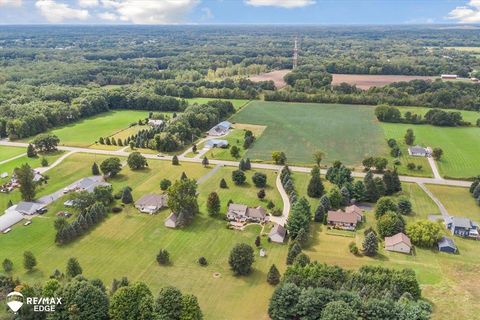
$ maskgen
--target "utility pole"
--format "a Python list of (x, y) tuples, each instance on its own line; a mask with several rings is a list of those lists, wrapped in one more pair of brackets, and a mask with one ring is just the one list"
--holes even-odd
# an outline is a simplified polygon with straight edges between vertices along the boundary
[(294, 44), (293, 57), (293, 65), (292, 69), (293, 69), (297, 68), (298, 60), (298, 40), (296, 36), (295, 38)]

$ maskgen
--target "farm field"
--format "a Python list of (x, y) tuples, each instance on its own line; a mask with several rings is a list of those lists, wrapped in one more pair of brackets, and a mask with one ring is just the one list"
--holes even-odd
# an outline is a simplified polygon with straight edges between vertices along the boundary
[(325, 153), (325, 163), (331, 163), (337, 159), (348, 165), (359, 165), (366, 156), (382, 155), (387, 153), (387, 146), (381, 129), (373, 114), (374, 107), (345, 105), (271, 102), (253, 101), (231, 118), (231, 122), (261, 125), (268, 127), (247, 152), (246, 156), (253, 160), (266, 161), (271, 161), (271, 155), (273, 151), (285, 151), (289, 163), (302, 164), (313, 164), (312, 154), (319, 149)]
[(3, 161), (10, 159), (21, 154), (26, 153), (26, 149), (25, 148), (11, 147), (4, 146), (0, 146), (0, 162)]
[(439, 147), (443, 149), (444, 154), (441, 160), (436, 162), (443, 177), (462, 178), (468, 178), (478, 175), (480, 171), (480, 152), (477, 151), (480, 144), (480, 130), (474, 127), (466, 128), (438, 127), (426, 125), (395, 124), (387, 123), (381, 123), (386, 138), (395, 138), (398, 142), (403, 141), (405, 133), (408, 128), (412, 128), (416, 137), (415, 144), (419, 144), (424, 146)]
[(273, 81), (276, 88), (280, 89), (287, 85), (286, 84), (284, 80), (284, 76), (292, 71), (293, 70), (287, 69), (283, 69), (281, 70), (275, 70), (270, 72), (264, 73), (257, 75), (251, 76), (250, 75), (249, 80), (256, 82), (265, 81)]
[[(127, 129), (132, 122), (136, 122), (140, 119), (144, 119), (148, 117), (148, 111), (128, 110), (113, 110), (91, 117), (79, 121), (59, 128), (52, 129), (50, 132), (56, 135), (60, 138), (60, 144), (64, 145), (80, 147), (87, 147), (93, 144), (101, 137), (105, 137), (113, 135), (125, 129)], [(34, 138), (28, 138), (23, 141), (29, 141)]]
[(204, 104), (210, 101), (219, 100), (228, 101), (232, 102), (233, 105), (236, 110), (240, 109), (247, 104), (250, 100), (244, 99), (221, 99), (209, 98), (205, 98), (197, 97), (199, 98), (194, 98), (184, 99), (190, 104)]
[(372, 87), (379, 87), (387, 85), (394, 82), (407, 81), (418, 80), (416, 79), (425, 80), (432, 80), (437, 77), (425, 76), (418, 76), (396, 75), (372, 75), (366, 74), (362, 75), (358, 74), (332, 74), (332, 85), (337, 85), (344, 82), (352, 85), (356, 85), (357, 88), (366, 90)]

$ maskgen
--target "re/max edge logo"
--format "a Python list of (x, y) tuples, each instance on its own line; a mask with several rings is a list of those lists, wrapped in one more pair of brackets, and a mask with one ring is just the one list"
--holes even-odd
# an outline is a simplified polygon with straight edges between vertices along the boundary
[(54, 312), (57, 305), (62, 305), (62, 298), (56, 297), (28, 297), (24, 298), (24, 296), (19, 292), (13, 292), (7, 294), (7, 306), (16, 314), (24, 304), (33, 306), (33, 312)]

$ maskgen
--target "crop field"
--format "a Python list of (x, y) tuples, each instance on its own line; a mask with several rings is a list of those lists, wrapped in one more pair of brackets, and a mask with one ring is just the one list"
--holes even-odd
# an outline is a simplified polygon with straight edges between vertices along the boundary
[[(60, 138), (60, 144), (64, 145), (80, 147), (87, 147), (93, 144), (101, 137), (108, 137), (128, 128), (131, 123), (136, 122), (140, 119), (144, 119), (148, 117), (148, 111), (126, 110), (116, 110), (103, 113), (89, 118), (83, 119), (79, 121), (60, 128), (53, 129), (50, 132), (56, 135)], [(30, 137), (27, 141), (32, 139)]]
[(438, 147), (443, 148), (444, 154), (441, 160), (436, 162), (443, 177), (466, 178), (478, 175), (480, 172), (480, 153), (478, 147), (480, 144), (480, 129), (472, 127), (467, 128), (438, 127), (427, 125), (416, 125), (402, 124), (382, 123), (381, 125), (385, 133), (385, 138), (394, 138), (398, 141), (403, 141), (405, 133), (408, 128), (412, 128), (416, 136), (415, 143), (425, 146)]
[(219, 100), (228, 101), (232, 102), (233, 105), (236, 110), (240, 109), (247, 104), (250, 100), (244, 99), (222, 99), (208, 98), (204, 98), (198, 97), (200, 98), (194, 98), (184, 99), (187, 100), (189, 104), (204, 104), (210, 101)]
[(249, 80), (256, 82), (263, 81), (273, 81), (276, 88), (279, 89), (283, 88), (286, 84), (284, 80), (284, 76), (290, 72), (292, 71), (289, 69), (284, 69), (282, 70), (275, 70), (270, 72), (264, 73), (257, 75), (251, 76), (250, 75)]
[[(26, 153), (26, 149), (24, 148), (14, 147), (0, 146), (0, 162), (10, 159), (21, 154)], [(2, 166), (1, 164), (0, 167)]]
[(320, 150), (325, 153), (326, 163), (339, 160), (349, 165), (359, 165), (366, 156), (384, 155), (387, 151), (387, 146), (381, 129), (373, 114), (374, 107), (345, 105), (269, 102), (253, 101), (230, 119), (234, 122), (261, 125), (268, 127), (245, 154), (252, 159), (263, 161), (271, 161), (271, 155), (273, 151), (285, 151), (289, 163), (308, 164), (314, 164), (312, 155), (315, 151)]
[(356, 74), (332, 74), (332, 85), (337, 85), (344, 82), (352, 85), (356, 85), (357, 88), (366, 90), (372, 87), (381, 87), (389, 84), (395, 82), (406, 81), (419, 80), (430, 80), (435, 79), (435, 77), (425, 76), (417, 76), (395, 75), (370, 75), (366, 74), (362, 75)]

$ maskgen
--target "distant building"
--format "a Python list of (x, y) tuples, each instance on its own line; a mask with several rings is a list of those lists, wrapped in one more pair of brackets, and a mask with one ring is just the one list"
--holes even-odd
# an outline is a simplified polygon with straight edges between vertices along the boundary
[(454, 74), (442, 74), (441, 77), (441, 79), (447, 80), (451, 80), (458, 79), (458, 75)]
[(479, 81), (479, 79), (474, 77), (471, 77), (470, 80), (475, 83), (478, 83)]
[(390, 237), (385, 237), (385, 250), (403, 253), (410, 253), (412, 246), (411, 242), (408, 236), (407, 236), (403, 233), (398, 233)]
[(101, 177), (96, 176), (94, 177), (87, 177), (80, 180), (74, 184), (64, 189), (64, 193), (66, 193), (74, 191), (82, 191), (93, 192), (96, 187), (99, 186), (111, 186), (111, 184), (104, 181)]
[(357, 219), (358, 223), (359, 222), (363, 221), (364, 215), (364, 213), (362, 209), (355, 205), (352, 205), (345, 208), (345, 210), (346, 213), (353, 213), (356, 215)]
[(233, 203), (229, 205), (227, 215), (227, 219), (231, 221), (245, 222), (249, 221), (250, 222), (265, 222), (268, 220), (267, 217), (266, 210), (260, 206), (255, 208), (250, 208), (245, 205)]
[(160, 127), (164, 122), (163, 120), (155, 119), (148, 119), (148, 125), (152, 126), (153, 127)]
[(428, 149), (417, 145), (418, 146), (410, 147), (408, 148), (408, 152), (410, 156), (417, 156), (426, 157), (429, 153), (428, 154)]
[(356, 227), (358, 222), (357, 214), (353, 212), (343, 212), (342, 210), (339, 210), (335, 211), (328, 211), (327, 216), (327, 224), (334, 227), (335, 228), (347, 230), (355, 230)]
[(221, 122), (212, 128), (208, 131), (208, 135), (213, 136), (221, 136), (227, 134), (229, 130), (231, 127), (231, 123), (228, 121), (225, 121)]
[(467, 218), (461, 217), (450, 217), (452, 218), (448, 221), (446, 223), (447, 228), (451, 231), (453, 235), (463, 237), (478, 238), (479, 236), (478, 227), (478, 223), (475, 222)]
[(284, 243), (287, 233), (286, 228), (279, 224), (275, 224), (273, 228), (271, 230), (268, 236), (271, 241), (273, 242), (280, 243)]
[(145, 195), (135, 202), (135, 206), (140, 212), (145, 213), (151, 214), (155, 213), (164, 207), (167, 207), (167, 195), (148, 194), (146, 195)]
[(178, 225), (178, 218), (176, 214), (175, 213), (171, 213), (169, 217), (165, 220), (164, 225), (169, 228), (176, 228)]
[(453, 240), (447, 237), (442, 237), (437, 244), (438, 246), (439, 251), (444, 252), (451, 253), (455, 253), (457, 252), (457, 248)]
[(208, 148), (224, 148), (228, 147), (229, 144), (227, 140), (213, 139), (211, 139), (205, 142), (205, 147)]

